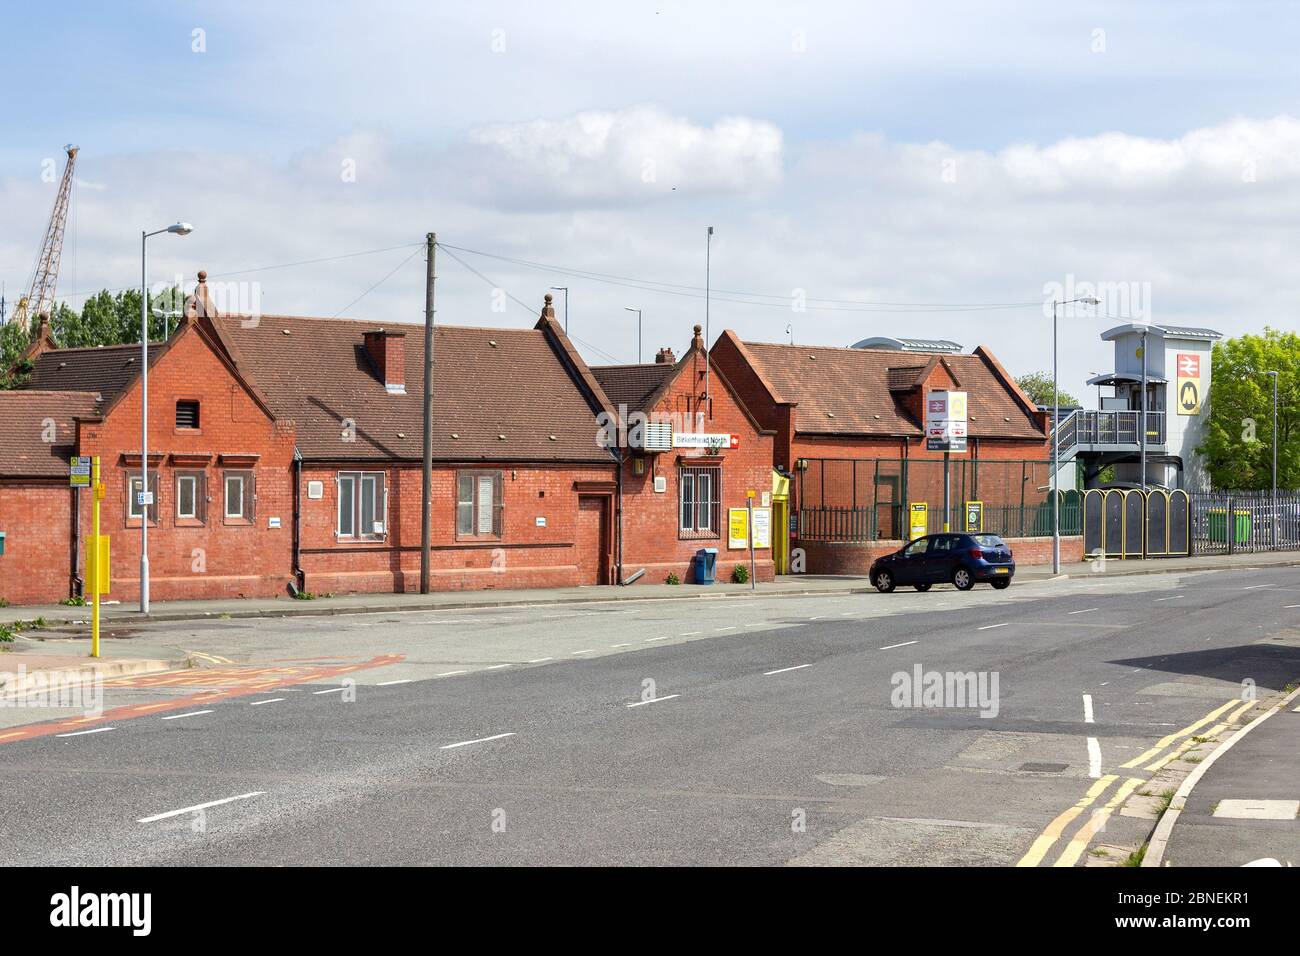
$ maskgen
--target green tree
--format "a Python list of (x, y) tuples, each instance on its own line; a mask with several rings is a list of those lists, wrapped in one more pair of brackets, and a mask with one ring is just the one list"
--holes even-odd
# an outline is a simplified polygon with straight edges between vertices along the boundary
[[(1047, 407), (1053, 405), (1053, 388), (1052, 375), (1047, 372), (1031, 372), (1017, 377), (1016, 382), (1036, 404)], [(1061, 407), (1074, 407), (1080, 404), (1072, 395), (1058, 388), (1057, 395), (1058, 399), (1057, 403)]]
[(1272, 379), (1266, 372), (1278, 371), (1278, 483), (1281, 488), (1300, 489), (1300, 335), (1266, 327), (1263, 335), (1245, 335), (1215, 343), (1212, 358), (1212, 382), (1208, 398), (1208, 420), (1205, 441), (1196, 449), (1204, 458), (1213, 486), (1227, 490), (1255, 490), (1271, 488), (1273, 445)]

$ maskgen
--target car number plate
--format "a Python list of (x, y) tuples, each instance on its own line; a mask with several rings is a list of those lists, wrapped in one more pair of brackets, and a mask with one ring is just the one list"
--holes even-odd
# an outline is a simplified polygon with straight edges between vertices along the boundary
[(995, 568), (995, 574), (1004, 574), (1008, 573), (1008, 569), (1003, 567), (998, 567), (1000, 568)]

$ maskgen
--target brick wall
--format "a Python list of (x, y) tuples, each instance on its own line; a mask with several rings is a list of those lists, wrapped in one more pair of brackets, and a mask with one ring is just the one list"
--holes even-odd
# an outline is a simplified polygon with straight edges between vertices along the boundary
[(65, 480), (0, 481), (0, 531), (6, 532), (5, 551), (0, 557), (0, 597), (14, 605), (58, 602), (70, 596), (72, 579), (70, 574), (72, 493)]
[[(756, 491), (755, 507), (761, 507), (762, 494), (772, 489), (773, 437), (760, 431), (742, 409), (729, 386), (730, 380), (714, 370), (711, 380), (712, 417), (704, 423), (704, 431), (739, 435), (739, 448), (722, 451), (716, 456), (681, 449), (645, 456), (645, 475), (636, 476), (633, 461), (625, 463), (623, 476), (624, 532), (623, 565), (625, 577), (645, 568), (646, 573), (637, 583), (663, 583), (669, 573), (675, 573), (684, 584), (692, 579), (694, 555), (698, 549), (715, 546), (718, 550), (716, 578), (726, 582), (738, 564), (749, 565), (748, 549), (728, 549), (727, 518), (728, 508), (744, 508), (748, 489)], [(720, 468), (720, 525), (718, 538), (682, 539), (679, 528), (679, 466), (716, 465)], [(686, 358), (686, 365), (660, 403), (648, 412), (675, 413), (691, 421), (696, 410), (703, 408), (704, 360), (702, 349), (693, 349)], [(756, 578), (762, 582), (775, 578), (770, 548), (755, 551)], [(652, 486), (657, 475), (666, 478), (666, 491), (657, 494)], [(784, 529), (772, 528), (773, 538)]]
[[(795, 539), (791, 548), (803, 548), (806, 556), (806, 574), (867, 575), (872, 562), (878, 557), (902, 549), (904, 542), (898, 540), (873, 542), (869, 544), (810, 541)], [(1051, 537), (1005, 538), (1018, 566), (1051, 564), (1052, 542)], [(1061, 537), (1061, 563), (1079, 562), (1083, 560), (1082, 538), (1078, 536)]]

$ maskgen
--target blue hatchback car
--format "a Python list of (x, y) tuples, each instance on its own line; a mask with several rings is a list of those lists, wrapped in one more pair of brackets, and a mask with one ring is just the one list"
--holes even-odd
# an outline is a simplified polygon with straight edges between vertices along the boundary
[(909, 585), (926, 592), (936, 583), (950, 583), (962, 591), (970, 590), (976, 582), (987, 582), (997, 589), (1005, 589), (1010, 585), (1015, 569), (1012, 551), (998, 535), (984, 533), (945, 533), (928, 535), (915, 539), (899, 551), (878, 558), (870, 568), (870, 582), (882, 593), (892, 592), (898, 585)]

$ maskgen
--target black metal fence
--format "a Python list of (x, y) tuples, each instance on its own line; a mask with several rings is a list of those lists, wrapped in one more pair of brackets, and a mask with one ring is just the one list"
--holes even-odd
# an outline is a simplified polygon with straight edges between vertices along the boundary
[[(847, 543), (909, 538), (909, 503), (926, 502), (929, 532), (943, 531), (943, 462), (939, 460), (891, 459), (803, 459), (797, 472), (796, 495), (799, 538)], [(1052, 517), (1049, 460), (974, 460), (953, 458), (950, 463), (951, 531), (966, 528), (965, 502), (978, 501), (982, 506), (981, 530), (1008, 537), (1051, 536)], [(1060, 526), (1062, 535), (1077, 535), (1081, 531), (1082, 513), (1079, 493), (1071, 491), (1061, 493)]]
[(1270, 490), (1198, 493), (1192, 495), (1192, 530), (1194, 553), (1199, 554), (1224, 554), (1300, 550), (1300, 492), (1278, 492), (1275, 497)]

